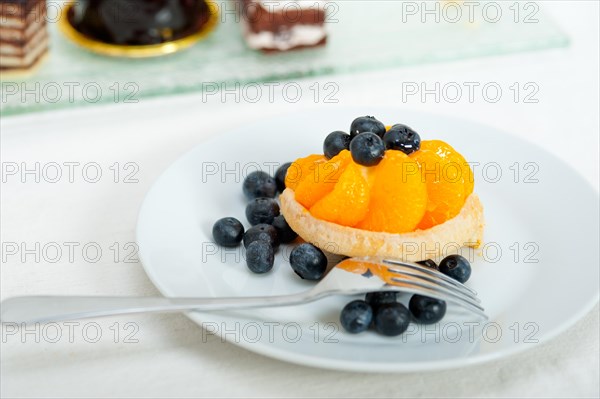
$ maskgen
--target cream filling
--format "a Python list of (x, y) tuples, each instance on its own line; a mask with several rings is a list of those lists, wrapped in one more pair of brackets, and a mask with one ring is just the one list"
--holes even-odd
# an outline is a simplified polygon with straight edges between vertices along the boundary
[(5, 55), (11, 55), (22, 56), (28, 53), (37, 47), (40, 42), (42, 42), (48, 38), (48, 35), (45, 29), (42, 29), (37, 32), (23, 45), (15, 44), (16, 43), (2, 42), (0, 44), (0, 51)]
[(24, 41), (30, 39), (38, 30), (45, 29), (45, 25), (46, 21), (42, 19), (37, 19), (32, 22), (26, 27), (14, 28), (5, 27), (3, 24), (2, 17), (0, 17), (0, 40), (13, 41)]
[(26, 68), (30, 66), (37, 58), (47, 50), (48, 46), (48, 38), (46, 37), (40, 42), (27, 54), (22, 56), (4, 54), (0, 45), (0, 67), (17, 67)]

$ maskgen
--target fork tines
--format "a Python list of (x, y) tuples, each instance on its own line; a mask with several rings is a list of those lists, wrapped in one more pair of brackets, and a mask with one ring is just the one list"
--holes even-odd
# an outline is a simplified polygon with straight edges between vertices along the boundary
[(487, 319), (476, 292), (472, 289), (436, 270), (414, 263), (397, 260), (382, 260), (389, 271), (398, 275), (391, 280), (399, 285), (409, 285), (430, 291), (431, 296), (450, 301), (465, 307), (483, 317)]

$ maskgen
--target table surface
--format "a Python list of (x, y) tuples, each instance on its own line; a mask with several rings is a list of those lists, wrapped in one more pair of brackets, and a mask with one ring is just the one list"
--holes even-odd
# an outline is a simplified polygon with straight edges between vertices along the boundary
[[(229, 93), (225, 105), (220, 97), (196, 95), (2, 119), (0, 152), (3, 168), (40, 165), (40, 182), (34, 174), (9, 175), (4, 168), (1, 199), (3, 257), (0, 272), (0, 297), (33, 294), (158, 295), (138, 262), (126, 262), (135, 236), (136, 215), (147, 190), (166, 167), (190, 148), (221, 132), (261, 118), (311, 107), (393, 105), (469, 119), (512, 132), (541, 146), (566, 161), (598, 189), (599, 108), (598, 3), (594, 1), (542, 3), (572, 38), (571, 46), (565, 49), (373, 72), (350, 76), (330, 76), (296, 81), (303, 93), (297, 103), (286, 102), (280, 89), (252, 104)], [(562, 335), (545, 344), (510, 358), (469, 368), (430, 373), (394, 375), (376, 375), (327, 371), (284, 363), (251, 353), (204, 332), (183, 315), (141, 315), (15, 332), (3, 327), (0, 359), (1, 397), (321, 397), (459, 397), (599, 397), (599, 306)], [(456, 104), (443, 95), (439, 102), (432, 96), (400, 96), (403, 82), (412, 86), (441, 87), (468, 82), (493, 83), (504, 91), (500, 101), (493, 103), (476, 91), (473, 103), (464, 95)], [(516, 102), (511, 87), (516, 81), (522, 89), (537, 88), (536, 103), (525, 102), (522, 96)], [(314, 98), (315, 86), (328, 93), (335, 84), (337, 105)], [(56, 170), (54, 163), (61, 165), (62, 179), (52, 184)], [(91, 181), (98, 170), (103, 176), (96, 184), (82, 178), (84, 166), (86, 178)], [(130, 172), (137, 182), (127, 182)], [(15, 244), (20, 252), (12, 256)], [(68, 165), (72, 165), (72, 183)]]

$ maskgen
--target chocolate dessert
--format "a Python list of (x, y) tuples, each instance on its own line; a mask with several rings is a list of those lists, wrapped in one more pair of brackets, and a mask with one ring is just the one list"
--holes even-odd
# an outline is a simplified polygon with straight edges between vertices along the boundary
[(251, 48), (268, 52), (277, 51), (286, 51), (301, 48), (318, 46), (326, 43), (327, 35), (324, 25), (326, 15), (324, 7), (326, 1), (304, 0), (282, 0), (276, 1), (254, 0), (239, 0), (242, 7), (242, 28), (247, 45)]
[(79, 0), (73, 4), (68, 16), (70, 22), (75, 29), (87, 37), (109, 44), (134, 46), (158, 44), (180, 39), (197, 32), (206, 24), (210, 17), (210, 10), (205, 0)]
[(35, 66), (48, 51), (48, 35), (46, 27), (46, 0), (0, 0), (0, 70), (26, 70)]

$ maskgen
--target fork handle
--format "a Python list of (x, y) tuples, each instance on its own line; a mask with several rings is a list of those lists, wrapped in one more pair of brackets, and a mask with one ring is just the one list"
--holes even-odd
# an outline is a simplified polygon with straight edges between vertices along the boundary
[(159, 312), (177, 312), (193, 310), (226, 310), (248, 308), (284, 306), (303, 303), (317, 299), (305, 294), (256, 297), (204, 298), (133, 297), (101, 296), (25, 296), (8, 298), (0, 303), (0, 322), (5, 323), (22, 323), (51, 322), (138, 313)]

